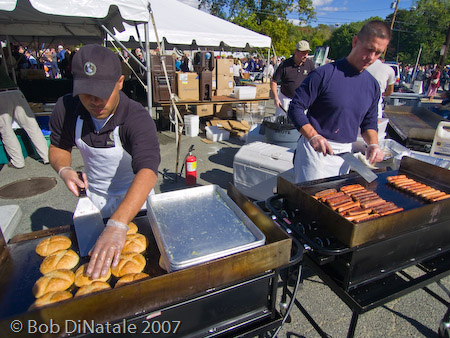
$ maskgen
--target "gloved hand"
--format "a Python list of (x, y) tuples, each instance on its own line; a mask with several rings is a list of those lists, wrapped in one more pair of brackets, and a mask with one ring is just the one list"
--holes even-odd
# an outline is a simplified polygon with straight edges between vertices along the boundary
[(274, 99), (275, 108), (276, 107), (281, 107), (282, 105), (281, 100), (278, 98)]
[(373, 164), (377, 162), (381, 162), (384, 158), (384, 153), (379, 147), (377, 144), (370, 144), (367, 149), (366, 152), (366, 159), (370, 162), (368, 163)]
[(308, 141), (314, 150), (318, 152), (323, 154), (325, 157), (327, 154), (334, 155), (333, 150), (329, 143), (328, 143), (327, 139), (319, 134), (317, 134), (313, 136)]
[(68, 188), (75, 196), (79, 196), (79, 187), (87, 189), (88, 188), (88, 184), (87, 177), (85, 173), (82, 173), (83, 179), (83, 181), (79, 179), (78, 175), (76, 171), (70, 167), (63, 167), (59, 170), (58, 174), (65, 183)]
[(90, 276), (94, 279), (98, 278), (107, 274), (108, 270), (111, 266), (114, 267), (118, 265), (121, 253), (126, 240), (126, 236), (128, 229), (128, 225), (109, 219), (104, 230), (98, 238), (94, 247), (90, 253), (90, 261), (86, 271), (86, 275)]

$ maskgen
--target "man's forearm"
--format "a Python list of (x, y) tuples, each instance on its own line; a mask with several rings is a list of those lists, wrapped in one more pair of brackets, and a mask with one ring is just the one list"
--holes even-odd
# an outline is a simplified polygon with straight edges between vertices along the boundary
[(364, 140), (368, 145), (373, 144), (378, 144), (378, 133), (376, 130), (372, 129), (369, 129), (362, 133), (362, 136)]
[(393, 85), (388, 85), (386, 88), (385, 92), (381, 95), (384, 97), (390, 96), (393, 93), (394, 89), (394, 85), (392, 84)]
[(309, 140), (313, 137), (319, 133), (315, 130), (315, 128), (310, 124), (304, 124), (299, 130), (299, 131), (305, 138)]
[(155, 186), (157, 180), (157, 176), (151, 169), (141, 169), (136, 175), (131, 184), (125, 197), (114, 213), (112, 214), (111, 219), (127, 224), (134, 218), (139, 211), (146, 200), (150, 192)]
[(71, 152), (61, 148), (55, 147), (57, 146), (50, 145), (49, 150), (49, 160), (51, 165), (56, 172), (59, 172), (60, 169), (64, 167), (70, 167), (71, 165)]
[(279, 99), (278, 96), (278, 92), (277, 83), (275, 81), (271, 81), (271, 89), (273, 94), (274, 100), (278, 100)]

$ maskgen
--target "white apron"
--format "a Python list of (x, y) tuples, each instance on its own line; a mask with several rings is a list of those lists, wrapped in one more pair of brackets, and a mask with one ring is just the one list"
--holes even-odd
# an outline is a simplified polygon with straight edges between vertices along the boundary
[[(100, 210), (103, 218), (108, 218), (112, 215), (124, 198), (135, 176), (132, 169), (132, 158), (130, 154), (123, 149), (119, 134), (119, 127), (117, 126), (112, 133), (115, 146), (110, 148), (96, 148), (88, 146), (81, 138), (83, 122), (79, 116), (76, 123), (75, 138), (75, 142), (82, 156), (89, 185), (87, 195), (91, 200)], [(146, 204), (145, 202), (141, 209), (145, 209)], [(153, 189), (150, 194), (154, 194)]]
[[(312, 180), (347, 174), (350, 170), (350, 166), (344, 162), (342, 158), (338, 156), (324, 155), (314, 150), (305, 137), (301, 136), (298, 141), (294, 162), (295, 183), (299, 183)], [(333, 150), (334, 154), (337, 154), (351, 151), (352, 145), (351, 143), (340, 143), (328, 141)]]

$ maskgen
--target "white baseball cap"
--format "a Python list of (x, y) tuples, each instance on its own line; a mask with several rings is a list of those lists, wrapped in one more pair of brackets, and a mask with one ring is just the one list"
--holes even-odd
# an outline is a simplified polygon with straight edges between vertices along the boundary
[(305, 40), (302, 40), (298, 42), (296, 46), (296, 50), (301, 51), (311, 51), (309, 43)]

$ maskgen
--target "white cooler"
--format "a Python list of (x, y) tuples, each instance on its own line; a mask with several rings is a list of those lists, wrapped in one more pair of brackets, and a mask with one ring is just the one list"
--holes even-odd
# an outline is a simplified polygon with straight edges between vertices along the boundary
[(289, 148), (257, 141), (243, 146), (239, 150), (234, 157), (233, 166), (233, 175), (234, 185), (245, 195), (256, 200), (264, 200), (273, 195), (277, 184), (277, 177), (281, 176), (294, 184), (295, 179), (294, 177), (293, 162), (294, 150)]

